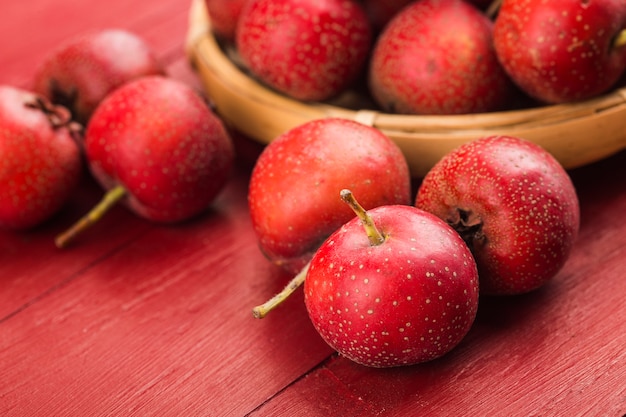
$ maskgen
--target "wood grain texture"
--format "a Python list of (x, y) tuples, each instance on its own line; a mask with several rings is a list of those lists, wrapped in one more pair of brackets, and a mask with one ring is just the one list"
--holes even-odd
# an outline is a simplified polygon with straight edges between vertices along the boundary
[(242, 416), (328, 357), (330, 350), (319, 338), (308, 321), (301, 296), (290, 300), (273, 320), (255, 321), (251, 314), (251, 307), (276, 290), (289, 278), (272, 267), (260, 254), (246, 214), (245, 177), (239, 176), (206, 216), (177, 227), (152, 227), (77, 273), (71, 280), (1, 323), (0, 360), (3, 366), (3, 376), (0, 380), (0, 414), (4, 416), (34, 415), (172, 415)]
[(185, 1), (170, 1), (150, 2), (143, 0), (128, 2), (117, 1), (95, 2), (76, 0), (29, 0), (27, 8), (24, 3), (0, 0), (0, 10), (2, 10), (2, 23), (0, 31), (3, 36), (2, 51), (0, 55), (0, 83), (27, 86), (40, 60), (60, 43), (74, 36), (88, 31), (115, 27), (129, 30), (141, 35), (165, 60), (171, 61), (182, 57), (184, 38), (187, 26), (189, 4)]
[[(278, 412), (287, 404), (307, 416), (402, 416), (417, 415), (440, 416), (462, 415), (517, 416), (623, 416), (626, 412), (626, 311), (623, 307), (626, 293), (625, 267), (626, 229), (618, 219), (626, 209), (626, 152), (601, 163), (571, 171), (581, 198), (582, 228), (572, 256), (562, 271), (544, 288), (524, 296), (481, 299), (477, 320), (465, 340), (451, 353), (436, 361), (411, 367), (384, 370), (368, 369), (340, 357), (335, 358), (259, 409), (255, 416), (288, 416), (288, 412)], [(319, 406), (312, 398), (329, 398), (330, 403), (352, 400), (348, 405), (327, 409)], [(310, 396), (299, 395), (293, 391), (315, 393)], [(337, 392), (342, 393), (338, 399), (332, 396)], [(354, 410), (354, 414), (345, 414), (345, 410)]]
[(94, 182), (86, 178), (69, 202), (58, 215), (38, 228), (22, 233), (0, 232), (0, 322), (37, 301), (37, 299), (63, 285), (94, 263), (98, 262), (121, 246), (145, 232), (149, 225), (139, 221), (123, 207), (117, 207), (108, 214), (104, 222), (96, 225), (67, 251), (61, 251), (54, 245), (54, 236), (62, 231), (83, 214), (101, 197), (102, 191)]
[[(626, 222), (626, 152), (571, 172), (581, 199), (582, 229), (572, 257), (556, 278), (541, 290), (519, 297), (482, 299), (476, 324), (461, 345), (440, 360), (418, 366), (383, 370), (364, 368), (334, 354), (313, 329), (305, 311), (302, 290), (262, 321), (252, 319), (250, 308), (276, 293), (291, 277), (269, 264), (260, 252), (248, 217), (246, 197), (250, 166), (263, 147), (235, 134), (240, 159), (232, 179), (211, 210), (195, 219), (175, 227), (153, 225), (118, 207), (67, 250), (56, 250), (52, 238), (98, 200), (102, 190), (87, 176), (63, 212), (44, 225), (28, 233), (0, 232), (0, 416), (214, 416), (218, 417), (331, 416), (599, 416), (622, 417), (626, 412), (626, 279)], [(144, 36), (167, 64), (169, 74), (199, 89), (201, 84), (189, 65), (183, 51), (189, 3), (171, 0), (88, 2), (81, 0), (31, 0), (27, 9), (22, 3), (0, 0), (3, 17), (0, 34), (6, 41), (0, 44), (0, 82), (26, 86), (41, 55), (69, 35), (104, 27), (124, 27)]]
[[(60, 251), (54, 247), (53, 237), (100, 199), (101, 189), (87, 178), (62, 213), (41, 227), (27, 233), (0, 232), (0, 416), (172, 415), (237, 416), (247, 414), (326, 358), (332, 352), (318, 337), (306, 317), (301, 295), (288, 302), (274, 320), (259, 322), (252, 319), (251, 308), (280, 289), (291, 278), (270, 265), (259, 251), (248, 219), (246, 197), (249, 162), (244, 159), (229, 185), (210, 212), (193, 221), (175, 227), (155, 226), (118, 207), (68, 249)], [(26, 87), (39, 59), (54, 45), (72, 35), (104, 27), (123, 27), (144, 36), (167, 65), (169, 75), (201, 88), (182, 51), (189, 11), (186, 2), (90, 2), (34, 0), (28, 9), (3, 0), (3, 16), (8, 23), (0, 28), (6, 40), (11, 32), (23, 34), (16, 43), (2, 43), (0, 82)], [(241, 140), (245, 153), (253, 157), (258, 148)]]

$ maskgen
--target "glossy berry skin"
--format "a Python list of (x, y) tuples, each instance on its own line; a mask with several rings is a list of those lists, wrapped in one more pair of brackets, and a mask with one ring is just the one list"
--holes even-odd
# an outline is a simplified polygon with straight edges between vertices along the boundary
[(481, 293), (495, 295), (521, 294), (539, 288), (556, 275), (569, 257), (579, 229), (579, 205), (576, 191), (567, 173), (549, 153), (537, 145), (519, 138), (503, 136), (492, 136), (465, 144), (442, 158), (425, 177), (416, 197), (416, 206), (434, 214), (451, 224), (466, 240), (476, 259), (481, 281)]
[(140, 76), (164, 74), (164, 69), (155, 54), (143, 39), (132, 33), (121, 29), (105, 29), (91, 32), (69, 39), (45, 56), (34, 77), (32, 89), (55, 103), (63, 105), (71, 111), (74, 119), (82, 124), (86, 124), (93, 111), (105, 96), (121, 85)]
[(184, 220), (194, 216), (207, 208), (222, 189), (230, 175), (234, 157), (233, 145), (221, 121), (207, 106), (204, 100), (193, 90), (181, 82), (161, 76), (148, 76), (129, 82), (109, 95), (94, 112), (85, 135), (85, 150), (92, 173), (107, 190), (121, 183), (129, 193), (126, 202), (132, 211), (142, 217), (152, 221), (170, 223)]
[(82, 172), (80, 150), (74, 136), (76, 132), (69, 121), (69, 112), (64, 108), (52, 105), (43, 98), (31, 92), (9, 86), (0, 86), (0, 228), (20, 230), (30, 229), (46, 221), (59, 210), (68, 199), (78, 182)]
[(626, 46), (613, 47), (613, 42), (619, 32), (626, 27), (626, 3), (621, 0), (599, 0), (591, 1), (569, 0), (505, 0), (500, 9), (494, 28), (494, 46), (505, 70), (521, 89), (534, 98), (547, 103), (560, 103), (591, 98), (609, 90), (617, 81), (626, 68)]
[(500, 110), (508, 106), (515, 88), (499, 63), (492, 44), (492, 22), (478, 9), (462, 0), (422, 0), (411, 4), (404, 8), (388, 23), (375, 44), (370, 63), (368, 83), (374, 99), (386, 112), (406, 114), (452, 114), (475, 113)]
[(259, 79), (276, 90), (296, 99), (306, 101), (321, 101), (335, 96), (349, 85), (360, 73), (368, 56), (372, 37), (370, 24), (360, 4), (352, 0), (250, 0), (241, 12), (236, 33), (236, 45), (244, 65)]
[(381, 245), (372, 245), (365, 234), (361, 220), (354, 218), (329, 237), (313, 257), (304, 285), (305, 303), (313, 325), (328, 344), (344, 356), (358, 363), (373, 367), (387, 367), (416, 364), (440, 357), (458, 345), (470, 329), (477, 311), (479, 290), (476, 265), (466, 244), (454, 230), (435, 216), (414, 207), (398, 205), (378, 207), (367, 212), (386, 239)]
[(266, 147), (257, 160), (251, 175), (248, 198), (251, 218), (261, 249), (271, 261), (293, 273), (298, 272), (310, 259), (317, 248), (329, 235), (355, 215), (337, 196), (343, 188), (349, 188), (358, 195), (362, 205), (367, 209), (386, 204), (411, 204), (411, 181), (406, 159), (396, 144), (377, 129), (346, 119), (328, 118), (313, 121), (293, 128), (277, 138)]

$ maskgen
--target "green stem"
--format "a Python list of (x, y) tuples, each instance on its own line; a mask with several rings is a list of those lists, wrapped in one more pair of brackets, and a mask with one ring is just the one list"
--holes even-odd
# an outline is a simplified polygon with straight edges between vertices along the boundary
[(626, 46), (626, 29), (622, 29), (618, 34), (615, 39), (613, 43), (613, 48), (619, 48), (625, 46)]
[(502, 4), (503, 0), (494, 0), (488, 7), (485, 12), (486, 16), (491, 19), (493, 20)]
[(264, 303), (253, 308), (253, 316), (259, 319), (263, 318), (271, 311), (283, 302), (299, 287), (304, 283), (310, 264), (308, 262), (303, 269), (292, 279), (282, 291)]
[(55, 239), (55, 243), (58, 248), (64, 248), (79, 235), (98, 221), (119, 201), (128, 193), (122, 185), (118, 185), (108, 191), (107, 191), (101, 201), (85, 215), (64, 232), (58, 235)]
[(371, 245), (376, 246), (381, 244), (385, 241), (385, 237), (376, 227), (371, 217), (363, 207), (357, 201), (350, 190), (345, 189), (340, 192), (342, 200), (347, 203), (361, 220), (366, 232)]

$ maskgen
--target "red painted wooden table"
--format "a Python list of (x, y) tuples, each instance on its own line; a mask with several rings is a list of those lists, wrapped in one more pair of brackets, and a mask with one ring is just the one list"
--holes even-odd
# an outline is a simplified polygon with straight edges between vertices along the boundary
[[(458, 416), (623, 416), (626, 409), (626, 152), (571, 172), (581, 198), (582, 222), (580, 237), (568, 264), (549, 285), (531, 294), (509, 298), (482, 299), (476, 323), (465, 340), (454, 351), (439, 360), (419, 366), (382, 370), (364, 368), (333, 354), (316, 333), (307, 318), (301, 291), (265, 320), (253, 320), (250, 308), (274, 294), (291, 278), (268, 263), (259, 252), (247, 213), (246, 192), (250, 167), (261, 146), (244, 140), (239, 143), (240, 158), (236, 174), (209, 212), (191, 222), (172, 227), (152, 225), (119, 207), (69, 249), (58, 250), (52, 239), (100, 198), (101, 190), (88, 176), (63, 212), (40, 228), (26, 233), (0, 232), (0, 416), (11, 416)], [(141, 35), (157, 50), (171, 75), (200, 89), (200, 84), (184, 54), (189, 4), (185, 1), (125, 1), (31, 0), (27, 3), (1, 0), (0, 83), (26, 87), (43, 53), (69, 36), (94, 28), (123, 27)]]

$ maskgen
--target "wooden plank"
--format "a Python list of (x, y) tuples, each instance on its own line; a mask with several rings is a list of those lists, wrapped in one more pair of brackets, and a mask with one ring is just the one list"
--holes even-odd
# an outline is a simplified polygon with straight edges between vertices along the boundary
[(0, 83), (27, 87), (36, 68), (45, 54), (67, 39), (87, 31), (115, 27), (130, 30), (142, 36), (167, 63), (183, 55), (183, 45), (186, 33), (189, 2), (164, 1), (158, 2), (143, 0), (128, 2), (119, 1), (97, 2), (75, 1), (29, 0), (28, 7), (19, 2), (2, 0), (0, 7), (2, 11), (2, 25), (0, 25), (0, 35), (4, 40), (0, 57)]
[[(626, 414), (626, 313), (623, 308), (626, 224), (621, 220), (626, 209), (626, 151), (606, 161), (572, 172), (582, 201), (582, 229), (573, 256), (559, 276), (545, 288), (526, 296), (482, 300), (476, 325), (458, 348), (440, 360), (419, 366), (384, 370), (367, 369), (332, 354), (308, 322), (301, 291), (262, 322), (251, 319), (250, 308), (279, 290), (290, 277), (270, 265), (261, 255), (248, 218), (246, 196), (249, 169), (262, 147), (238, 136), (239, 168), (211, 212), (175, 228), (146, 223), (120, 207), (68, 251), (56, 251), (51, 238), (100, 198), (100, 188), (87, 178), (64, 212), (43, 227), (26, 234), (0, 233), (0, 416), (122, 415), (127, 416), (347, 416), (478, 415), (501, 416), (556, 415), (596, 415), (621, 416)], [(98, 27), (123, 27), (143, 35), (166, 62), (170, 75), (201, 88), (183, 55), (189, 2), (139, 0), (102, 2), (31, 0), (28, 5), (0, 0), (3, 17), (0, 33), (5, 41), (0, 48), (0, 83), (26, 85), (42, 53), (69, 36)]]
[[(351, 389), (353, 395), (361, 397), (380, 412), (394, 410), (388, 415), (408, 415), (412, 413), (437, 411), (432, 415), (480, 415), (501, 416), (556, 415), (579, 416), (586, 415), (619, 416), (626, 412), (626, 387), (623, 364), (626, 357), (623, 347), (626, 343), (623, 324), (626, 316), (620, 306), (626, 286), (621, 274), (622, 262), (617, 256), (606, 262), (608, 267), (603, 278), (615, 289), (609, 294), (596, 284), (572, 287), (572, 291), (562, 292), (558, 284), (539, 293), (513, 301), (501, 300), (482, 306), (481, 315), (469, 336), (457, 350), (440, 361), (418, 367), (377, 372), (368, 372), (342, 359), (331, 363), (330, 370)], [(590, 309), (588, 304), (597, 302), (605, 308)], [(577, 278), (585, 278), (588, 271), (583, 271)], [(616, 320), (606, 320), (605, 315), (611, 315)]]
[(362, 398), (356, 397), (344, 383), (337, 378), (335, 374), (326, 368), (320, 368), (297, 381), (286, 390), (278, 394), (276, 398), (262, 405), (256, 410), (249, 414), (249, 417), (269, 416), (274, 417), (316, 417), (347, 416), (354, 417), (375, 415), (373, 409)]
[(80, 273), (72, 280), (0, 324), (0, 361), (3, 375), (0, 379), (0, 416), (95, 415), (173, 415), (242, 416), (255, 408), (327, 357), (331, 351), (320, 339), (308, 320), (300, 292), (269, 319), (261, 321), (252, 318), (251, 307), (283, 286), (290, 277), (273, 267), (259, 252), (247, 214), (245, 186), (248, 177), (239, 175), (206, 216), (178, 227), (155, 227)]
[[(153, 225), (131, 213), (122, 206), (114, 208), (104, 219), (85, 235), (81, 236), (76, 244), (65, 250), (59, 250), (54, 245), (54, 237), (70, 225), (97, 203), (102, 196), (103, 190), (91, 178), (86, 170), (80, 185), (60, 213), (39, 227), (26, 232), (17, 232), (0, 230), (0, 277), (7, 277), (0, 281), (0, 320), (18, 311), (48, 291), (70, 279), (83, 269), (104, 257), (111, 251), (142, 234)], [(192, 71), (186, 59), (180, 58), (167, 66), (168, 75), (184, 82), (201, 92), (200, 82)], [(240, 157), (238, 162), (243, 162), (249, 166), (260, 150), (256, 143), (249, 143), (242, 137), (236, 143)], [(241, 158), (247, 155), (247, 159)]]
[[(0, 319), (15, 313), (38, 297), (76, 275), (82, 269), (106, 256), (109, 252), (142, 234), (153, 225), (131, 213), (122, 206), (117, 207), (105, 216), (102, 221), (86, 234), (80, 237), (79, 242), (66, 250), (59, 250), (54, 245), (53, 237), (69, 226), (98, 202), (103, 192), (100, 186), (93, 181), (86, 167), (81, 183), (59, 214), (38, 228), (25, 232), (16, 232), (0, 230), (0, 277), (11, 277), (0, 281)], [(167, 67), (168, 75), (184, 82), (201, 92), (200, 83), (184, 57), (170, 63)]]
[[(477, 321), (464, 341), (451, 353), (436, 361), (411, 367), (378, 370), (366, 368), (338, 356), (262, 406), (254, 416), (290, 415), (279, 413), (281, 409), (296, 410), (303, 415), (324, 417), (353, 415), (392, 416), (426, 415), (433, 416), (468, 415), (511, 416), (623, 416), (626, 411), (626, 311), (623, 307), (626, 284), (624, 277), (624, 258), (626, 243), (626, 226), (619, 219), (626, 210), (625, 152), (604, 162), (572, 172), (582, 201), (582, 230), (571, 259), (553, 281), (540, 290), (523, 296), (481, 299)], [(324, 398), (336, 406), (329, 410), (320, 407), (313, 398)], [(314, 393), (309, 397), (300, 393)]]
[[(70, 36), (91, 30), (110, 27), (122, 27), (135, 32), (149, 43), (167, 66), (168, 75), (181, 80), (200, 91), (200, 83), (192, 71), (184, 54), (183, 45), (187, 27), (188, 5), (178, 2), (134, 2), (130, 3), (118, 2), (99, 3), (79, 2), (59, 2), (47, 0), (33, 0), (26, 9), (16, 2), (2, 1), (4, 22), (0, 27), (0, 37), (11, 40), (19, 32), (18, 42), (4, 42), (0, 56), (0, 82), (27, 88), (37, 65), (46, 52)], [(53, 237), (81, 216), (98, 201), (102, 193), (101, 188), (89, 178), (86, 171), (82, 184), (59, 215), (41, 227), (26, 233), (0, 231), (0, 277), (11, 277), (0, 281), (0, 319), (15, 313), (47, 292), (64, 283), (85, 268), (119, 246), (143, 233), (151, 225), (118, 207), (87, 235), (82, 237), (80, 243), (70, 250), (60, 251), (53, 246)]]
[(102, 189), (86, 176), (82, 184), (59, 214), (41, 226), (26, 232), (0, 231), (0, 321), (18, 312), (48, 292), (72, 279), (91, 264), (101, 261), (108, 254), (144, 233), (151, 226), (148, 222), (140, 220), (121, 206), (113, 209), (104, 219), (86, 234), (80, 237), (76, 244), (65, 250), (59, 250), (54, 244), (54, 237), (70, 225), (86, 212), (101, 198)]

